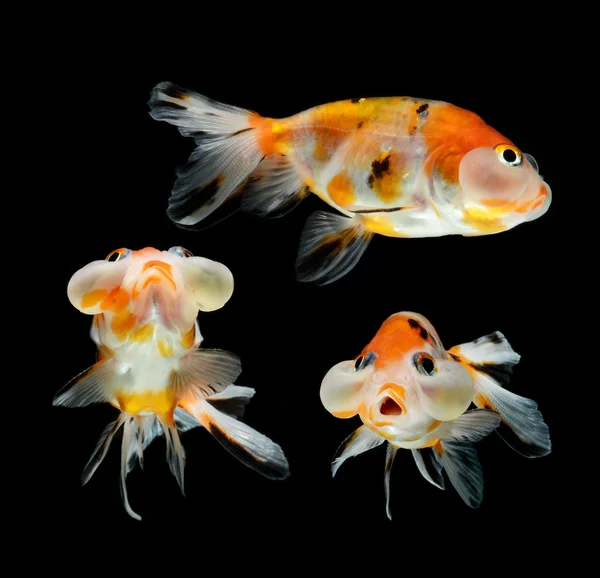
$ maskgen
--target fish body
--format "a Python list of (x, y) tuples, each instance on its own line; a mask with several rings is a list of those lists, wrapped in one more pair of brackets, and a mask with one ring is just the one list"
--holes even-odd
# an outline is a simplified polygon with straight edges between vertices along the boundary
[(149, 103), (153, 118), (175, 124), (183, 135), (194, 137), (197, 146), (187, 165), (179, 171), (168, 209), (171, 219), (183, 226), (194, 226), (208, 218), (221, 218), (227, 210), (227, 202), (242, 195), (242, 208), (264, 216), (282, 216), (311, 191), (338, 212), (318, 211), (309, 218), (303, 233), (296, 265), (299, 280), (324, 284), (334, 281), (354, 267), (374, 234), (392, 237), (434, 237), (452, 234), (475, 236), (497, 233), (544, 215), (551, 202), (551, 190), (538, 173), (536, 161), (474, 113), (445, 102), (407, 97), (360, 98), (321, 105), (284, 119), (267, 118), (252, 112), (210, 100), (202, 95), (163, 82), (154, 89)]
[(143, 464), (143, 451), (156, 436), (164, 433), (167, 441), (167, 460), (183, 491), (184, 452), (178, 433), (203, 425), (233, 454), (251, 467), (271, 478), (284, 479), (289, 473), (287, 461), (280, 447), (238, 420), (255, 389), (232, 385), (241, 372), (240, 359), (233, 354), (222, 350), (201, 348), (202, 338), (197, 320), (198, 312), (220, 309), (233, 293), (233, 276), (227, 267), (214, 261), (195, 256), (181, 247), (173, 247), (167, 252), (148, 247), (139, 251), (120, 249), (113, 252), (104, 261), (94, 261), (75, 273), (68, 284), (67, 293), (70, 301), (80, 311), (93, 316), (91, 337), (98, 347), (97, 363), (72, 380), (56, 396), (53, 405), (75, 407), (101, 402), (108, 402), (120, 411), (119, 417), (106, 428), (83, 474), (83, 484), (88, 481), (105, 456), (116, 432), (123, 428), (121, 475), (121, 488), (125, 508), (132, 517), (141, 519), (129, 506), (125, 480), (137, 459)]
[(417, 313), (403, 312), (393, 315), (384, 322), (376, 335), (356, 359), (341, 362), (332, 367), (324, 378), (320, 392), (323, 405), (335, 417), (346, 419), (358, 416), (364, 424), (350, 435), (339, 448), (332, 465), (334, 475), (345, 460), (386, 442), (388, 455), (385, 472), (387, 511), (389, 517), (389, 479), (394, 456), (398, 449), (410, 449), (424, 478), (444, 490), (444, 471), (459, 494), (470, 507), (478, 507), (481, 502), (483, 489), (483, 475), (473, 443), (480, 440), (496, 429), (511, 447), (529, 457), (547, 455), (551, 450), (548, 428), (535, 402), (504, 389), (514, 366), (520, 359), (503, 335), (497, 332), (474, 341), (446, 350), (433, 326), (427, 319)]

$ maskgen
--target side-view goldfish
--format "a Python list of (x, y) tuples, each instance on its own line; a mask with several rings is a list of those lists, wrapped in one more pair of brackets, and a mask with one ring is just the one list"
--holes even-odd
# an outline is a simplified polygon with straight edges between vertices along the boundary
[(121, 488), (125, 510), (135, 519), (142, 519), (129, 505), (125, 478), (138, 460), (143, 466), (143, 451), (155, 437), (165, 433), (168, 463), (183, 492), (185, 454), (178, 433), (203, 425), (226, 449), (248, 466), (271, 479), (284, 479), (289, 475), (288, 462), (279, 446), (238, 419), (254, 393), (254, 389), (232, 384), (241, 372), (240, 358), (226, 351), (200, 348), (202, 338), (196, 318), (199, 311), (212, 311), (220, 308), (231, 298), (234, 282), (230, 270), (223, 264), (193, 255), (181, 247), (173, 247), (167, 251), (146, 248), (138, 251), (123, 249), (115, 250), (104, 260), (93, 261), (75, 273), (70, 280), (67, 290), (69, 301), (80, 311), (94, 316), (90, 335), (98, 349), (97, 363), (73, 379), (55, 397), (53, 405), (75, 407), (106, 401), (121, 411), (119, 417), (107, 426), (82, 475), (82, 483), (87, 483), (106, 455), (114, 435), (122, 427)]
[[(478, 441), (496, 429), (509, 446), (527, 457), (543, 456), (551, 452), (549, 431), (535, 402), (504, 389), (514, 366), (521, 359), (499, 331), (469, 343), (445, 350), (435, 330), (429, 321), (417, 313), (402, 312), (393, 315), (386, 320), (372, 340), (355, 360), (344, 361), (331, 368), (324, 378), (320, 391), (321, 401), (328, 412), (339, 418), (350, 418), (358, 415), (364, 424), (352, 433), (340, 446), (332, 463), (333, 476), (345, 460), (387, 442), (387, 456), (384, 479), (387, 515), (391, 519), (389, 496), (390, 474), (395, 455), (399, 448), (410, 449), (420, 472), (426, 480), (441, 489), (445, 488), (443, 471), (466, 504), (474, 508), (480, 506), (483, 489), (483, 474), (473, 442)], [(468, 409), (472, 402), (477, 408)]]
[(338, 280), (356, 265), (374, 234), (395, 237), (434, 237), (453, 234), (475, 236), (497, 233), (542, 216), (551, 204), (551, 191), (538, 172), (536, 161), (472, 112), (444, 102), (406, 97), (359, 98), (321, 105), (284, 119), (267, 118), (247, 110), (217, 102), (165, 81), (154, 88), (149, 103), (151, 117), (176, 125), (183, 136), (194, 137), (196, 147), (185, 166), (179, 169), (167, 210), (170, 218), (181, 226), (193, 227), (211, 215), (212, 222), (237, 209), (237, 203), (225, 203), (244, 192), (240, 200), (243, 209), (264, 216), (281, 217), (312, 191), (340, 214), (317, 210), (308, 220), (302, 234), (296, 263), (297, 279), (325, 284)]

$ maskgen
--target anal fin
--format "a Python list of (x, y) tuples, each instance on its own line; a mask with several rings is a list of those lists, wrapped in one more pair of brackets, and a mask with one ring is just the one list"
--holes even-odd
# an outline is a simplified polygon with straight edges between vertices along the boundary
[(317, 211), (311, 215), (307, 221), (302, 234), (296, 264), (297, 280), (304, 282), (314, 282), (320, 285), (332, 283), (349, 272), (358, 262), (372, 238), (373, 234), (365, 229), (358, 218), (352, 218), (325, 211)]

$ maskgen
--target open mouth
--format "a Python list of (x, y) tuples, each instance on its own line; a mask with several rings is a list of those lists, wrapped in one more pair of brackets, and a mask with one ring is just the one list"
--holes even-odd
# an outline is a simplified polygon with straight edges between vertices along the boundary
[(380, 409), (380, 414), (388, 416), (394, 416), (401, 415), (403, 411), (399, 404), (390, 397), (386, 397), (381, 404)]

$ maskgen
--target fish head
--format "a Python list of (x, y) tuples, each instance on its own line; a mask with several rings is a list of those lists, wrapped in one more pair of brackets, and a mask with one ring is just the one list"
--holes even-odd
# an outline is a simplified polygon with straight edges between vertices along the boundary
[(173, 323), (184, 329), (194, 323), (199, 311), (210, 311), (221, 308), (231, 297), (233, 290), (233, 278), (229, 269), (220, 263), (193, 255), (183, 247), (172, 247), (167, 252), (148, 247), (137, 251), (121, 248), (112, 252), (103, 260), (93, 261), (75, 273), (70, 280), (67, 289), (68, 297), (73, 306), (83, 313), (94, 315), (104, 314), (110, 318), (116, 317), (131, 325), (147, 319), (150, 314), (166, 323)]
[(365, 423), (389, 439), (402, 432), (405, 438), (425, 424), (431, 425), (435, 420), (446, 421), (458, 418), (471, 404), (474, 394), (473, 381), (468, 371), (448, 355), (431, 323), (421, 315), (409, 311), (393, 315), (385, 321), (375, 336), (356, 359), (338, 363), (325, 375), (320, 392), (321, 400), (325, 408), (336, 417), (347, 418), (359, 415)]
[(503, 230), (511, 228), (518, 224), (540, 218), (548, 209), (551, 202), (551, 189), (539, 173), (539, 168), (533, 156), (523, 152), (510, 142), (500, 142), (490, 146), (478, 146), (467, 151), (460, 160), (458, 168), (458, 179), (462, 194), (466, 221), (479, 224), (484, 231), (487, 223), (493, 229)]

